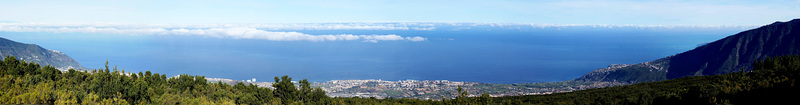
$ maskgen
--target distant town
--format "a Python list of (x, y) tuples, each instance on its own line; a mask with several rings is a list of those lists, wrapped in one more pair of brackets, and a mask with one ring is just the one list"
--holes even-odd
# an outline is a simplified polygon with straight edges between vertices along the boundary
[[(449, 99), (457, 96), (457, 89), (460, 85), (464, 90), (468, 92), (470, 97), (476, 97), (486, 93), (493, 97), (525, 95), (535, 95), (568, 92), (577, 90), (613, 86), (624, 85), (624, 83), (594, 82), (590, 83), (576, 82), (574, 81), (560, 82), (527, 83), (523, 84), (499, 84), (468, 82), (462, 82), (443, 80), (406, 80), (390, 81), (369, 79), (371, 80), (334, 80), (318, 83), (312, 83), (312, 87), (320, 87), (327, 92), (327, 95), (333, 97), (361, 97), (370, 98), (372, 97), (380, 99), (387, 98), (406, 98), (438, 100), (445, 98)], [(211, 82), (220, 82), (230, 84), (235, 84), (239, 82), (248, 83), (262, 87), (267, 87), (272, 88), (272, 82), (257, 82), (255, 78), (247, 80), (237, 80), (218, 78), (205, 78)]]

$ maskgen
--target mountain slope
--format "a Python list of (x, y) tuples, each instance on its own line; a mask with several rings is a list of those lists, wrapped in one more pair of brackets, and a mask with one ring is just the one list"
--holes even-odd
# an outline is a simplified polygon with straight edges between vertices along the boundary
[(795, 54), (800, 54), (800, 19), (796, 19), (786, 22), (776, 22), (772, 24), (746, 31), (721, 39), (682, 53), (652, 61), (638, 64), (624, 65), (614, 65), (607, 68), (598, 69), (585, 75), (577, 80), (590, 81), (606, 81), (632, 83), (655, 81), (691, 76), (714, 75), (736, 72), (740, 72), (743, 70), (751, 70), (753, 61), (762, 60), (767, 57)]
[(37, 45), (33, 44), (26, 44), (17, 42), (4, 38), (0, 38), (0, 56), (4, 57), (7, 56), (14, 56), (22, 60), (33, 62), (37, 63), (43, 66), (49, 65), (59, 69), (64, 70), (72, 68), (83, 68), (78, 62), (65, 54), (61, 52), (53, 50), (45, 49)]
[(654, 82), (642, 83), (623, 86), (582, 90), (578, 91), (545, 95), (536, 95), (497, 97), (491, 100), (503, 102), (516, 101), (522, 104), (574, 104), (597, 105), (636, 105), (640, 104), (644, 105), (653, 104), (673, 105), (734, 104), (754, 105), (766, 104), (764, 105), (777, 104), (794, 103), (794, 94), (800, 94), (800, 85), (796, 82), (800, 75), (800, 56), (795, 55), (766, 58), (753, 65), (755, 70), (744, 73), (737, 72), (728, 74), (707, 76), (697, 76)]

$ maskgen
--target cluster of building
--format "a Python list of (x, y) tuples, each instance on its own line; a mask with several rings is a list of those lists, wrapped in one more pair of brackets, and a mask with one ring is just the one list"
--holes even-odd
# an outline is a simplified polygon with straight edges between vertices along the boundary
[(233, 85), (234, 84), (236, 84), (240, 82), (245, 82), (245, 84), (250, 83), (259, 87), (266, 87), (271, 88), (272, 82), (258, 82), (257, 83), (256, 78), (254, 78), (246, 80), (235, 80), (231, 79), (217, 78), (206, 78), (207, 81), (217, 83), (215, 82), (220, 82)]
[(244, 81), (252, 83), (256, 82), (256, 78), (253, 78), (249, 80), (241, 80)]
[(427, 80), (423, 81), (415, 80), (386, 81), (382, 80), (334, 80), (321, 83), (315, 83), (312, 85), (320, 87), (327, 92), (329, 96), (336, 97), (365, 97), (386, 98), (390, 97), (397, 98), (409, 98), (432, 99), (440, 99), (443, 97), (451, 97), (457, 93), (457, 86), (468, 87), (478, 84), (479, 83), (461, 82), (457, 82), (445, 80)]
[[(617, 83), (596, 83), (589, 85), (563, 86), (535, 86), (515, 84), (498, 84), (467, 82), (459, 82), (444, 80), (408, 80), (390, 81), (369, 79), (371, 80), (335, 80), (319, 83), (311, 83), (312, 87), (319, 87), (326, 91), (327, 95), (334, 97), (361, 97), (390, 98), (407, 98), (439, 100), (445, 98), (455, 98), (458, 94), (457, 88), (461, 86), (463, 91), (467, 92), (469, 97), (477, 97), (484, 93), (494, 97), (525, 95), (533, 95), (548, 94), (573, 91), (577, 90), (618, 85), (624, 85)], [(271, 88), (272, 82), (257, 82), (255, 78), (248, 80), (236, 80), (217, 78), (205, 78), (213, 82), (219, 81), (224, 83), (233, 84), (241, 82), (251, 83), (260, 87), (266, 87)]]

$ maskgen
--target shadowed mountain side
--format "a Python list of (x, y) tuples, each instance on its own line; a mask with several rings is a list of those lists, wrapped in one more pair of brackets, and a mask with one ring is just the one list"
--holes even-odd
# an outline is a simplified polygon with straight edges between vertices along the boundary
[(628, 65), (620, 64), (615, 64), (605, 68), (597, 69), (575, 80), (590, 81), (618, 82), (631, 83), (635, 83), (666, 80), (689, 76), (714, 75), (736, 72), (740, 72), (743, 70), (751, 70), (753, 61), (766, 59), (765, 57), (798, 54), (800, 54), (800, 23), (800, 19), (795, 19), (788, 22), (776, 22), (772, 24), (746, 31), (721, 39), (682, 53), (659, 59), (654, 61)]
[(84, 68), (78, 62), (65, 54), (61, 52), (53, 50), (46, 49), (34, 44), (26, 44), (17, 42), (4, 38), (0, 38), (0, 56), (4, 57), (9, 56), (14, 56), (22, 60), (30, 62), (34, 62), (39, 64), (43, 66), (49, 65), (61, 70), (66, 70), (71, 68), (78, 69)]

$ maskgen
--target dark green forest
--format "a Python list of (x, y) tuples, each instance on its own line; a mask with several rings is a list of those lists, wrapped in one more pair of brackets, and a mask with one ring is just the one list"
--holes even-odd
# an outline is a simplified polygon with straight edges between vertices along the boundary
[(159, 104), (250, 104), (281, 104), (302, 105), (307, 104), (318, 105), (325, 104), (348, 105), (371, 104), (425, 104), (429, 105), (470, 104), (484, 105), (489, 104), (759, 104), (793, 102), (794, 96), (799, 93), (795, 82), (800, 72), (800, 56), (793, 55), (773, 57), (754, 62), (754, 70), (739, 70), (743, 72), (720, 75), (687, 77), (670, 80), (604, 88), (582, 90), (578, 91), (545, 95), (514, 96), (506, 97), (489, 97), (488, 93), (477, 97), (467, 97), (467, 92), (459, 89), (455, 98), (444, 97), (440, 100), (396, 99), (354, 98), (328, 97), (322, 89), (311, 87), (307, 80), (301, 80), (294, 84), (289, 76), (275, 77), (274, 89), (240, 83), (231, 85), (219, 82), (215, 83), (206, 81), (204, 76), (181, 75), (174, 77), (168, 77), (163, 74), (147, 72), (129, 73), (114, 67), (110, 69), (107, 63), (105, 68), (88, 71), (69, 70), (62, 72), (50, 66), (41, 66), (37, 64), (18, 60), (12, 56), (6, 57), (0, 64), (0, 98), (0, 104)]

